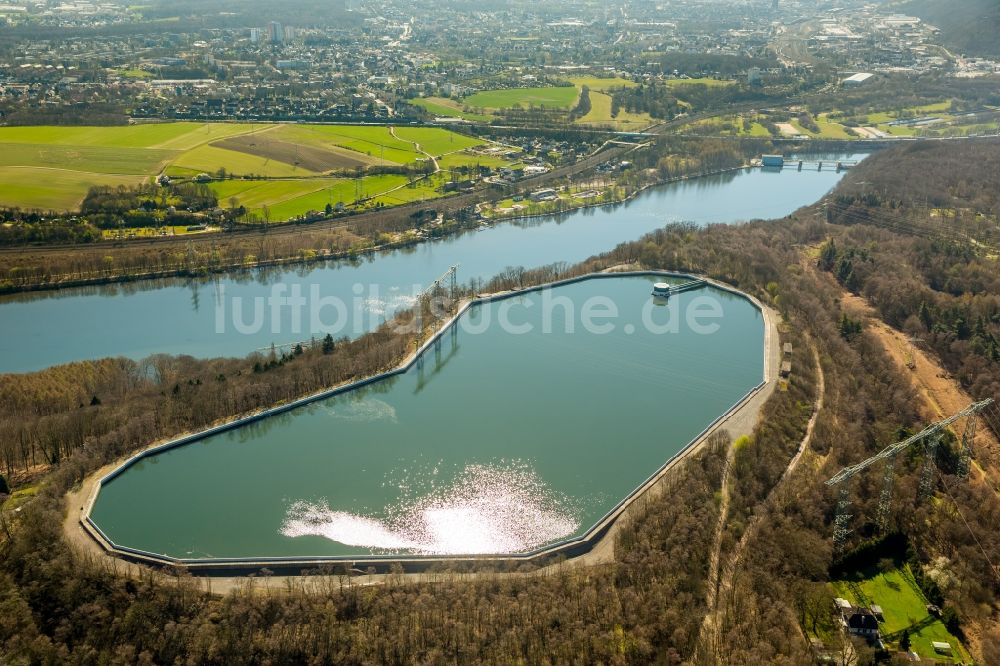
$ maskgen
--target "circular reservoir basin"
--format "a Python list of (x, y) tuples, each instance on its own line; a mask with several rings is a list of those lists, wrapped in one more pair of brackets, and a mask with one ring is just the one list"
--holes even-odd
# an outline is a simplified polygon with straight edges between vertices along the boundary
[(139, 459), (103, 483), (89, 516), (115, 545), (181, 559), (410, 555), (508, 554), (528, 552), (585, 534), (673, 456), (763, 380), (765, 332), (762, 312), (744, 297), (710, 286), (654, 299), (651, 288), (664, 277), (626, 276), (583, 281), (473, 306), (408, 372)]

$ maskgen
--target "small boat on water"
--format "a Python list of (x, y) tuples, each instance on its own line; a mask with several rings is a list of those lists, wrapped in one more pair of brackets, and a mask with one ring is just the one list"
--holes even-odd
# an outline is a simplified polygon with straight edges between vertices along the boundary
[(652, 295), (655, 297), (665, 298), (669, 298), (671, 290), (671, 285), (667, 283), (655, 283), (653, 286)]

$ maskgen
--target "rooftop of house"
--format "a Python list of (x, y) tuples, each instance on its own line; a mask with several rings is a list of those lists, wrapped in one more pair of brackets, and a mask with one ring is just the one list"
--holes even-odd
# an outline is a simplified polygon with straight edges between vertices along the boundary
[(852, 629), (869, 630), (878, 631), (878, 622), (874, 615), (869, 611), (865, 609), (858, 609), (849, 614), (847, 619), (848, 627)]

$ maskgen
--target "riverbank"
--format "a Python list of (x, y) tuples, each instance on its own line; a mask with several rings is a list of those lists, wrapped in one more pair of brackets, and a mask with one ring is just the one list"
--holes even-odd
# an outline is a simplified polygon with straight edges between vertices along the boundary
[[(178, 561), (116, 547), (88, 520), (89, 510), (102, 480), (152, 452), (168, 447), (183, 445), (202, 436), (195, 435), (150, 447), (143, 452), (104, 467), (86, 478), (83, 484), (68, 495), (68, 510), (63, 528), (69, 540), (79, 549), (93, 555), (114, 558), (116, 567), (123, 567), (116, 556), (128, 559), (127, 570), (144, 571), (142, 564), (176, 566), (193, 573), (212, 576), (211, 589), (219, 590), (219, 584), (243, 585), (248, 575), (258, 574), (262, 568), (274, 573), (289, 575), (323, 566), (348, 567), (359, 572), (367, 572), (370, 566), (383, 573), (398, 564), (409, 572), (458, 566), (492, 569), (504, 569), (547, 566), (563, 557), (582, 556), (581, 563), (590, 564), (606, 561), (613, 553), (613, 540), (620, 521), (639, 497), (651, 497), (663, 488), (663, 480), (671, 469), (701, 449), (714, 434), (725, 428), (733, 437), (751, 432), (761, 408), (773, 391), (777, 377), (778, 349), (777, 314), (752, 297), (724, 284), (711, 281), (711, 286), (744, 297), (763, 313), (765, 337), (765, 361), (763, 381), (719, 418), (641, 485), (581, 538), (525, 555), (460, 558), (312, 558), (297, 560), (273, 559), (250, 561), (227, 560), (214, 562)], [(515, 291), (485, 296), (465, 302), (456, 314), (392, 371), (328, 390), (276, 408), (281, 412), (404, 371), (475, 303), (499, 300), (550, 287), (604, 277), (667, 275), (681, 278), (687, 276), (660, 271), (613, 271), (585, 275)], [(267, 410), (217, 427), (234, 427), (246, 421), (259, 419), (273, 413)], [(227, 584), (219, 578), (232, 580)]]
[[(225, 234), (197, 234), (181, 237), (166, 237), (131, 241), (125, 244), (103, 243), (80, 245), (29, 246), (0, 248), (0, 294), (4, 294), (123, 282), (133, 275), (138, 279), (170, 278), (203, 273), (223, 273), (233, 267), (237, 270), (267, 265), (267, 260), (289, 265), (322, 259), (300, 256), (303, 248), (321, 247), (339, 233), (353, 229), (365, 228), (369, 241), (380, 232), (398, 230), (403, 225), (411, 231), (413, 216), (430, 209), (447, 216), (487, 200), (496, 200), (511, 193), (525, 193), (561, 179), (573, 177), (594, 168), (605, 161), (618, 159), (636, 147), (615, 145), (572, 164), (518, 182), (511, 191), (502, 194), (494, 188), (437, 198), (429, 202), (421, 201), (315, 221), (307, 224), (290, 222), (257, 229), (247, 229)], [(216, 268), (206, 258), (222, 255), (229, 258), (224, 267)], [(168, 255), (174, 259), (168, 267), (162, 267), (163, 258)], [(185, 255), (198, 261), (196, 267), (182, 259)], [(274, 257), (262, 257), (266, 245)], [(349, 255), (360, 251), (349, 250), (335, 256)], [(378, 248), (364, 248), (363, 253), (375, 252)], [(153, 270), (146, 270), (149, 265), (160, 266)], [(247, 261), (247, 256), (254, 256), (254, 261)]]
[[(380, 324), (383, 315), (405, 304), (420, 285), (426, 285), (459, 263), (459, 282), (481, 284), (512, 271), (556, 265), (570, 266), (675, 223), (696, 226), (782, 218), (822, 198), (841, 179), (841, 174), (822, 172), (768, 173), (758, 169), (648, 188), (628, 203), (538, 219), (494, 224), (362, 258), (240, 271), (232, 277), (171, 278), (78, 289), (31, 293), (0, 298), (7, 315), (0, 319), (0, 356), (6, 361), (0, 372), (31, 372), (68, 362), (123, 356), (138, 361), (156, 352), (205, 359), (237, 356), (289, 342), (309, 339), (315, 332), (310, 325), (295, 333), (289, 307), (281, 308), (278, 329), (266, 325), (247, 331), (234, 328), (237, 296), (243, 304), (264, 303), (279, 288), (287, 295), (297, 289), (313, 303), (333, 296), (348, 306), (347, 318), (338, 317), (340, 333), (353, 338)], [(72, 317), (74, 336), (58, 335), (71, 322), (71, 313), (82, 313)], [(308, 308), (303, 323), (311, 321)], [(322, 315), (332, 322), (332, 312)]]
[[(621, 205), (634, 199), (649, 189), (675, 183), (694, 180), (743, 171), (753, 168), (751, 164), (744, 164), (739, 166), (664, 179), (648, 183), (628, 192), (622, 197), (609, 201), (576, 204), (561, 210), (526, 214), (502, 215), (486, 218), (492, 222), (512, 222), (560, 216), (582, 210)], [(618, 186), (612, 186), (613, 189)]]
[[(444, 232), (433, 235), (411, 236), (394, 241), (369, 247), (338, 252), (316, 252), (311, 255), (300, 253), (283, 257), (192, 268), (186, 264), (158, 270), (137, 273), (100, 275), (18, 285), (0, 285), (0, 295), (60, 290), (80, 287), (109, 285), (160, 279), (181, 278), (197, 278), (212, 275), (231, 275), (262, 268), (284, 267), (367, 258), (380, 253), (407, 248), (423, 243), (446, 239), (457, 234), (477, 229), (482, 223), (475, 221), (462, 223), (455, 219), (438, 229)], [(688, 181), (747, 170), (751, 166), (741, 166), (665, 179), (645, 184), (614, 201), (579, 205), (559, 211), (516, 216), (506, 216), (486, 218), (491, 222), (510, 222), (555, 217), (584, 209), (623, 205), (650, 189), (679, 182)]]

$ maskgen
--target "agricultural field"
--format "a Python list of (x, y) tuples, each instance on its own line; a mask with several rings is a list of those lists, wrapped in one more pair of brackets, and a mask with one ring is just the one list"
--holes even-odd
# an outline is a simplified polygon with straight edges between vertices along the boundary
[[(904, 629), (909, 630), (911, 649), (925, 659), (934, 659), (948, 663), (971, 663), (971, 658), (958, 639), (951, 635), (941, 620), (927, 612), (927, 600), (923, 597), (908, 564), (885, 571), (867, 571), (847, 580), (836, 581), (832, 583), (837, 595), (846, 599), (856, 606), (879, 605), (883, 610), (885, 622), (880, 624), (880, 630), (886, 642), (896, 645)], [(932, 646), (933, 641), (951, 643), (953, 655), (936, 654)]]
[(389, 174), (366, 176), (360, 179), (342, 178), (323, 178), (258, 181), (232, 180), (211, 183), (210, 187), (218, 194), (220, 206), (227, 208), (233, 205), (245, 207), (252, 216), (261, 221), (281, 221), (302, 215), (312, 210), (321, 211), (328, 205), (335, 206), (339, 203), (349, 206), (359, 199), (366, 199), (367, 206), (381, 203), (388, 206), (441, 196), (436, 190), (425, 181), (418, 182), (414, 187), (410, 187), (410, 178), (402, 175)]
[(267, 157), (226, 149), (213, 144), (206, 144), (180, 154), (164, 171), (171, 177), (194, 177), (201, 173), (214, 174), (223, 168), (227, 173), (239, 176), (255, 176), (271, 178), (280, 178), (314, 176), (319, 173), (298, 166)]
[(161, 128), (165, 131), (170, 131), (175, 128), (185, 130), (172, 136), (168, 139), (152, 147), (182, 151), (190, 150), (202, 145), (234, 136), (263, 132), (274, 127), (269, 125), (230, 123), (169, 123), (153, 126)]
[(314, 179), (262, 181), (234, 180), (221, 181), (210, 183), (209, 187), (216, 192), (221, 207), (228, 208), (233, 205), (246, 207), (250, 212), (262, 214), (265, 207), (274, 207), (320, 191), (328, 193), (320, 209), (328, 202), (335, 204), (343, 199), (334, 197), (333, 188), (338, 194), (343, 186), (351, 183), (351, 195), (349, 200), (353, 200), (354, 194), (353, 180), (332, 178), (328, 179), (316, 178)]
[[(236, 133), (249, 130), (249, 126), (237, 125), (216, 125), (196, 123), (152, 123), (124, 126), (78, 127), (74, 126), (36, 126), (0, 127), (0, 143), (15, 143), (78, 146), (89, 146), (143, 148), (185, 149), (205, 142), (205, 137), (211, 138), (227, 134), (218, 130), (224, 129)], [(194, 133), (199, 139), (190, 145), (175, 145), (179, 140)]]
[(393, 137), (388, 127), (382, 126), (303, 125), (285, 125), (274, 130), (277, 136), (297, 143), (319, 147), (345, 149), (375, 165), (403, 165), (415, 162), (424, 157), (411, 144), (403, 140)]
[[(427, 157), (415, 147), (437, 156), (447, 155), (452, 166), (480, 163), (501, 166), (495, 159), (462, 152), (486, 142), (439, 128), (358, 126), (195, 123), (179, 122), (103, 127), (0, 127), (0, 206), (62, 211), (76, 210), (89, 188), (96, 185), (136, 185), (164, 172), (173, 177), (190, 178), (202, 173), (287, 179), (280, 182), (224, 181), (220, 198), (239, 197), (253, 187), (259, 188), (245, 205), (262, 213), (264, 206), (273, 207), (273, 220), (286, 219), (314, 208), (322, 209), (327, 201), (349, 203), (355, 201), (354, 179), (336, 178), (372, 166), (401, 166), (426, 161)], [(403, 195), (392, 195), (392, 190), (407, 182), (406, 176), (365, 176), (361, 183), (366, 197), (382, 197), (384, 204), (395, 199), (427, 198), (426, 186), (410, 188)], [(315, 206), (320, 189), (326, 192), (323, 205)]]
[(397, 186), (378, 194), (373, 195), (371, 191), (367, 191), (366, 196), (372, 197), (365, 203), (365, 207), (371, 207), (376, 205), (391, 206), (434, 199), (443, 196), (436, 188), (438, 183), (433, 180), (424, 179), (413, 183), (401, 183)]
[(306, 170), (318, 173), (339, 169), (346, 169), (368, 166), (372, 159), (358, 154), (352, 154), (347, 151), (336, 151), (315, 146), (302, 144), (271, 137), (266, 133), (262, 135), (244, 135), (228, 138), (212, 144), (221, 149), (235, 151), (299, 167)]
[(161, 149), (114, 147), (110, 146), (10, 143), (0, 143), (0, 167), (29, 167), (107, 174), (132, 175), (157, 172), (175, 156), (175, 152)]
[(431, 127), (395, 127), (395, 134), (398, 138), (408, 142), (419, 144), (420, 149), (437, 157), (484, 145), (484, 141), (475, 138), (457, 134), (444, 129)]
[(116, 186), (121, 185), (136, 185), (145, 180), (146, 176), (131, 176), (31, 167), (5, 166), (0, 168), (0, 205), (28, 210), (36, 209), (62, 211), (78, 209), (88, 189), (96, 185)]
[(464, 99), (463, 104), (467, 107), (489, 109), (505, 109), (517, 107), (526, 108), (531, 106), (567, 110), (573, 107), (579, 95), (579, 89), (574, 86), (556, 87), (498, 89), (479, 92)]

